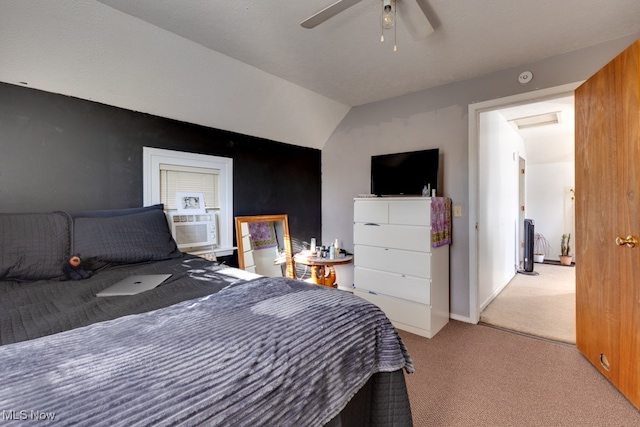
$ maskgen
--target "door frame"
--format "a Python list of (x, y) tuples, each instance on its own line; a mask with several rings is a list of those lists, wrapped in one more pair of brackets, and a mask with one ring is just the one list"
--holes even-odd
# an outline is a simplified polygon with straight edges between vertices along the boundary
[(478, 238), (479, 186), (479, 122), (479, 117), (481, 113), (534, 102), (557, 98), (566, 95), (573, 95), (577, 87), (581, 85), (584, 81), (579, 81), (549, 88), (541, 89), (501, 98), (470, 104), (468, 108), (469, 126), (468, 132), (469, 136), (468, 142), (469, 200), (469, 319), (472, 324), (479, 323), (480, 310), (478, 298), (479, 284), (479, 264), (478, 260), (480, 243)]
[[(526, 216), (525, 213), (526, 205), (525, 207), (526, 195), (526, 172), (527, 164), (526, 159), (521, 156), (518, 156), (518, 200), (518, 224), (523, 224)], [(516, 232), (517, 240), (516, 247), (518, 266), (519, 269), (524, 269), (524, 227), (518, 226)]]

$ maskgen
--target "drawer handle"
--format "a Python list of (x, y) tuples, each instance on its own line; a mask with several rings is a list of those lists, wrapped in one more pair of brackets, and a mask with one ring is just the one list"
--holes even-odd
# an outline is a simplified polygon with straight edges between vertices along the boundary
[(377, 295), (378, 294), (372, 291), (368, 291), (368, 293), (373, 295)]
[(373, 223), (366, 223), (363, 225), (368, 226), (379, 226), (379, 224)]

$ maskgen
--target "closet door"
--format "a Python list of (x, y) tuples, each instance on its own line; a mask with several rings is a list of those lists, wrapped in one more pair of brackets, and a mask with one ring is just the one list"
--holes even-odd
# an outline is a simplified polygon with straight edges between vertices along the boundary
[(640, 40), (631, 46), (578, 88), (575, 94), (576, 116), (576, 281), (577, 347), (594, 366), (636, 406), (640, 408), (640, 243), (640, 202), (640, 82)]

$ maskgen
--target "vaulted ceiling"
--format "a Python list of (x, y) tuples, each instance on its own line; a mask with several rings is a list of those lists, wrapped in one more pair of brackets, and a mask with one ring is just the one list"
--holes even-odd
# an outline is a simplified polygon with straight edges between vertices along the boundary
[[(385, 31), (385, 43), (380, 43), (382, 0), (349, 0), (356, 4), (312, 29), (302, 28), (299, 23), (336, 0), (282, 0), (275, 2), (248, 0), (80, 0), (58, 3), (45, 0), (5, 0), (0, 3), (0, 81), (82, 98), (156, 115), (278, 141), (321, 149), (353, 107), (505, 70), (519, 70), (523, 65), (535, 63), (550, 57), (640, 33), (640, 0), (481, 0), (397, 0), (398, 16), (413, 6), (414, 13), (432, 24), (433, 33), (414, 41), (400, 16), (394, 28), (398, 50), (393, 52), (394, 31)], [(536, 90), (536, 76), (522, 91)]]
[(398, 50), (393, 52), (393, 30), (385, 32), (385, 43), (380, 42), (382, 0), (363, 0), (313, 29), (302, 28), (299, 23), (336, 0), (223, 1), (219, 0), (98, 0), (105, 4), (204, 46), (349, 106), (356, 106), (505, 69), (614, 39), (640, 31), (640, 0), (485, 0), (481, 1), (423, 0), (397, 0), (397, 10), (418, 4), (435, 31), (424, 39), (413, 41), (400, 18), (395, 26)]

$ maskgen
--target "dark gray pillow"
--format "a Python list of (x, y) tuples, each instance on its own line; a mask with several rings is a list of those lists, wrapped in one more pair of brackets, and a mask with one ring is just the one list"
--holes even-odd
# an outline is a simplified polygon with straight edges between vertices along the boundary
[(164, 212), (155, 208), (139, 213), (109, 217), (80, 217), (74, 219), (73, 240), (73, 252), (80, 255), (85, 269), (95, 270), (112, 263), (117, 264), (128, 264), (182, 257), (171, 234)]
[(96, 210), (73, 212), (69, 213), (73, 219), (82, 217), (86, 218), (92, 218), (101, 217), (103, 218), (117, 216), (129, 215), (146, 212), (150, 210), (158, 210), (163, 211), (165, 205), (161, 204), (155, 204), (155, 205), (133, 208), (110, 209), (104, 210)]
[(71, 219), (66, 213), (58, 212), (50, 213), (36, 213), (0, 214), (0, 280), (21, 280), (28, 281), (58, 278), (62, 276), (62, 266), (70, 255), (70, 233)]

